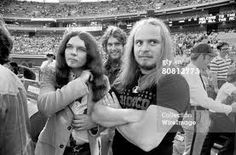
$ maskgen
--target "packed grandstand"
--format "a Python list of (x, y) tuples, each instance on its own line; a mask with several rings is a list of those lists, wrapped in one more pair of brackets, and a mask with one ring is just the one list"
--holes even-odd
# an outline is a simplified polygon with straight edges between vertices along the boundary
[(175, 8), (185, 6), (192, 6), (201, 4), (205, 4), (217, 1), (217, 0), (172, 0), (128, 0), (130, 1), (124, 0), (106, 0), (108, 1), (96, 2), (85, 2), (83, 3), (74, 1), (73, 3), (66, 1), (62, 4), (49, 3), (49, 4), (33, 2), (30, 3), (25, 1), (18, 1), (13, 3), (9, 3), (8, 1), (1, 3), (1, 9), (2, 13), (7, 16), (18, 17), (37, 17), (35, 18), (43, 17), (43, 18), (47, 17), (51, 18), (72, 17), (80, 16), (103, 15), (112, 15), (132, 13), (137, 13), (152, 9), (157, 10), (168, 8)]
[(163, 19), (170, 29), (176, 46), (176, 54), (182, 58), (182, 54), (190, 52), (192, 47), (198, 42), (205, 41), (215, 46), (221, 38), (228, 40), (232, 45), (233, 50), (235, 46), (234, 44), (236, 39), (235, 34), (236, 16), (236, 2), (233, 0), (150, 0), (112, 0), (92, 2), (80, 1), (62, 1), (58, 3), (48, 3), (44, 0), (45, 3), (11, 0), (2, 0), (0, 3), (0, 13), (5, 21), (12, 35), (14, 42), (13, 54), (40, 55), (45, 55), (46, 52), (56, 52), (59, 43), (65, 30), (74, 27), (90, 31), (94, 35), (95, 35), (98, 41), (104, 30), (110, 25), (115, 25), (120, 27), (128, 33), (134, 22), (142, 18), (149, 17), (157, 17)]

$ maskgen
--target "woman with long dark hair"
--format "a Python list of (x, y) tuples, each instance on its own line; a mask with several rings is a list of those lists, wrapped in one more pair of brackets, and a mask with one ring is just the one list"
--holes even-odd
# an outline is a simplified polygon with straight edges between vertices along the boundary
[(80, 31), (71, 31), (64, 35), (63, 39), (59, 47), (56, 58), (56, 66), (54, 67), (50, 66), (46, 68), (43, 76), (38, 102), (38, 107), (40, 111), (48, 117), (46, 125), (40, 135), (36, 148), (36, 155), (67, 155), (71, 154), (88, 155), (95, 155), (99, 152), (97, 138), (99, 128), (97, 126), (92, 120), (90, 116), (91, 110), (93, 108), (93, 104), (103, 97), (107, 89), (106, 77), (103, 75), (102, 60), (99, 53), (97, 44), (94, 38), (89, 33)]

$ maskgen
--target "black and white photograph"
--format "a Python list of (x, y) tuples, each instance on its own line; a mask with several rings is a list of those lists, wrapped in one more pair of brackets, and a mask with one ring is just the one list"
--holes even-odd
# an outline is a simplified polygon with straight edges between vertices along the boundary
[(236, 155), (236, 0), (0, 0), (0, 155)]

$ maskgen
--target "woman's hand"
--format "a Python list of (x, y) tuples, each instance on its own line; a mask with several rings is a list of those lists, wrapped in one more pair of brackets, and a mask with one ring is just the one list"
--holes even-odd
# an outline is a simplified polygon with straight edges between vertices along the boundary
[(121, 107), (117, 98), (114, 92), (112, 92), (112, 95), (109, 93), (106, 94), (102, 100), (102, 104), (113, 108), (118, 108), (116, 109), (120, 108), (121, 108)]
[(92, 80), (93, 77), (92, 76), (91, 72), (89, 70), (85, 70), (81, 73), (80, 77), (85, 83), (90, 80)]
[(72, 126), (74, 129), (79, 131), (80, 130), (88, 130), (97, 126), (97, 124), (96, 123), (92, 121), (91, 116), (90, 116), (86, 114), (77, 114), (79, 115), (74, 115), (74, 118), (72, 122)]

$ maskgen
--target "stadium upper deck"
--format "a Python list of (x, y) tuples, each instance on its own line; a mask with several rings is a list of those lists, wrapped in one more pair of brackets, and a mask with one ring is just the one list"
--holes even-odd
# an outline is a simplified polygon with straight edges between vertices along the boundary
[(16, 1), (10, 2), (7, 0), (2, 0), (0, 3), (0, 13), (8, 17), (28, 17), (33, 18), (31, 17), (38, 18), (42, 17), (45, 18), (59, 18), (84, 16), (105, 15), (112, 15), (132, 13), (136, 13), (143, 12), (147, 10), (160, 10), (168, 8), (174, 8), (202, 4), (206, 4), (215, 2), (224, 0), (114, 0), (110, 2), (102, 2), (78, 3), (74, 5), (62, 4), (49, 3), (45, 4), (46, 3), (26, 2), (22, 2)]
[[(155, 18), (156, 17), (163, 19), (170, 28), (172, 33), (186, 32), (183, 34), (178, 34), (173, 37), (177, 44), (185, 44), (190, 47), (200, 39), (204, 37), (206, 33), (216, 32), (221, 29), (222, 30), (235, 28), (236, 20), (235, 14), (236, 12), (236, 5), (235, 0), (163, 0), (114, 0), (111, 2), (87, 3), (79, 3), (75, 5), (54, 4), (50, 4), (26, 2), (17, 2), (14, 0), (2, 0), (0, 3), (0, 10), (3, 15), (9, 29), (12, 32), (15, 46), (13, 53), (18, 54), (22, 54), (44, 55), (46, 52), (51, 51), (55, 52), (64, 31), (69, 26), (74, 25), (77, 27), (88, 28), (93, 26), (96, 28), (100, 28), (93, 31), (94, 35), (99, 37), (108, 25), (115, 25), (127, 30), (131, 27), (133, 23), (141, 18), (148, 16), (148, 10), (153, 9)], [(132, 17), (129, 13), (135, 14)], [(141, 11), (146, 13), (136, 13)], [(96, 17), (91, 15), (96, 13)], [(41, 21), (40, 17), (44, 17)], [(185, 33), (187, 32), (195, 32), (193, 33)], [(120, 15), (124, 13), (126, 15)], [(7, 16), (13, 16), (8, 18)]]

